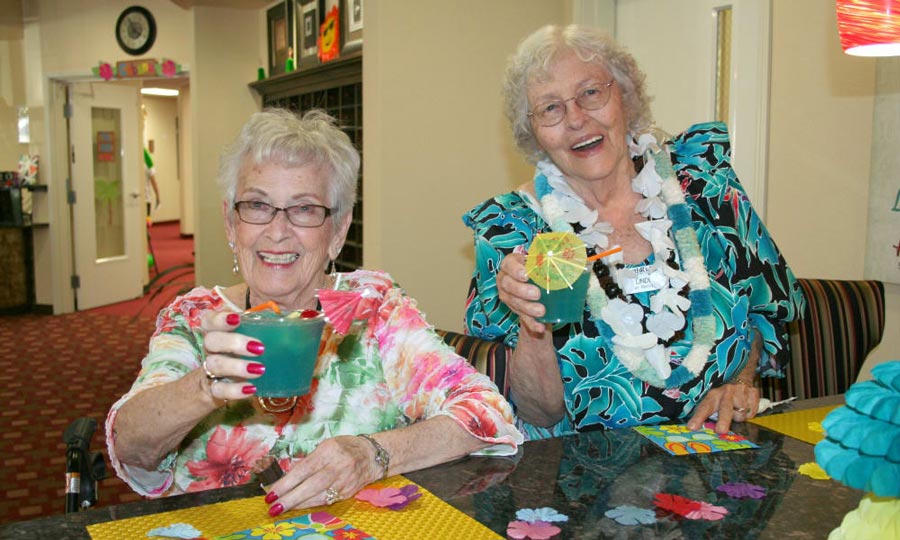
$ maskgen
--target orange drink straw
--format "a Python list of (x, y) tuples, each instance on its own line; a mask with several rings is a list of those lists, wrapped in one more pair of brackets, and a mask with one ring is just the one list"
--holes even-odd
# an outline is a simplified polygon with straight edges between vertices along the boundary
[(594, 255), (587, 258), (587, 262), (595, 261), (622, 251), (622, 246), (617, 246), (610, 249)]
[(258, 312), (266, 309), (270, 309), (277, 314), (281, 314), (281, 311), (278, 305), (273, 301), (269, 300), (269, 301), (263, 303), (256, 306), (250, 308), (246, 310), (246, 313)]

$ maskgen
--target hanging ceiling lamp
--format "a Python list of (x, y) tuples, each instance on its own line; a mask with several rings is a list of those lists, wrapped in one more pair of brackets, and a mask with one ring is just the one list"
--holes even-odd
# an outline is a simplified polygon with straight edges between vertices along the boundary
[(900, 56), (900, 0), (836, 0), (838, 28), (842, 47), (845, 53), (858, 56)]

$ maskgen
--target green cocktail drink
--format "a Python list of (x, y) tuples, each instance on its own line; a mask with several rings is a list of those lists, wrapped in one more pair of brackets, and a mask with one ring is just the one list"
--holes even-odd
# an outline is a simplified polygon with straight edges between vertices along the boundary
[(325, 320), (323, 315), (310, 318), (303, 318), (296, 316), (281, 316), (271, 312), (244, 313), (237, 331), (263, 343), (265, 350), (262, 355), (254, 357), (246, 356), (245, 359), (265, 364), (266, 370), (263, 375), (251, 381), (256, 387), (256, 395), (260, 397), (289, 397), (305, 395), (309, 392), (312, 376), (317, 359)]
[(528, 280), (540, 288), (541, 294), (539, 302), (545, 306), (546, 310), (545, 315), (537, 319), (539, 322), (548, 323), (581, 322), (583, 318), (590, 273), (586, 271), (570, 287), (548, 290), (531, 280)]

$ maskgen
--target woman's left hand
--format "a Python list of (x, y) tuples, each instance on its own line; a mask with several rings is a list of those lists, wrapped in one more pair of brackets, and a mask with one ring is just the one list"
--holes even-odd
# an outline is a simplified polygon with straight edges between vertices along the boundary
[[(269, 513), (273, 517), (293, 508), (305, 508), (329, 504), (352, 497), (365, 486), (381, 478), (382, 472), (377, 466), (374, 457), (374, 449), (368, 441), (358, 436), (338, 436), (324, 441), (312, 452), (303, 459), (294, 463), (290, 471), (271, 486), (266, 500), (270, 505)], [(330, 489), (333, 496), (331, 500), (327, 499)]]
[(756, 416), (758, 409), (760, 397), (758, 388), (742, 383), (729, 383), (710, 390), (695, 410), (687, 425), (688, 429), (697, 430), (701, 428), (706, 420), (714, 413), (718, 413), (715, 429), (716, 433), (723, 434), (728, 432), (732, 421), (743, 422)]

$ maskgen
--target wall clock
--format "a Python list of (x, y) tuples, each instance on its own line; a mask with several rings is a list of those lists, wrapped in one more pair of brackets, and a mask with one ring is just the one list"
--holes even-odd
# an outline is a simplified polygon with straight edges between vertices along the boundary
[(146, 53), (153, 45), (156, 38), (157, 27), (154, 17), (146, 8), (139, 6), (132, 6), (125, 9), (118, 18), (115, 26), (116, 39), (120, 47), (127, 53), (131, 55), (140, 55)]

